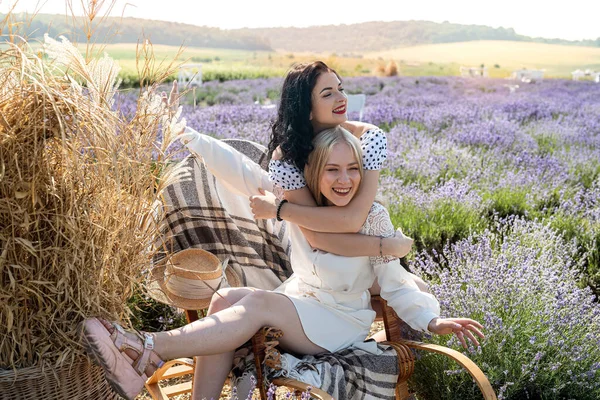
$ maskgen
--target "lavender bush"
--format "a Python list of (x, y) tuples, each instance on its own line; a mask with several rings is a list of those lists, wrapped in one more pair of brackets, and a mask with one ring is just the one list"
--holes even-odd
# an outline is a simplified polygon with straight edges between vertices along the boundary
[[(442, 313), (446, 315), (468, 315), (484, 323), (487, 337), (480, 348), (472, 349), (469, 355), (484, 371), (496, 389), (500, 399), (521, 399), (530, 398), (553, 399), (600, 399), (600, 310), (589, 288), (582, 289), (577, 286), (576, 243), (567, 241), (553, 229), (540, 223), (511, 218), (495, 223), (495, 234), (488, 230), (476, 237), (470, 237), (448, 246), (445, 252), (449, 268), (441, 265), (427, 252), (420, 253), (410, 265), (417, 274), (430, 278), (432, 292), (441, 300)], [(419, 398), (430, 399), (477, 398), (477, 389), (463, 370), (443, 357), (425, 355), (419, 359), (412, 383), (419, 394)], [(439, 344), (459, 348), (456, 338), (435, 337), (430, 340)]]
[(427, 249), (430, 253), (435, 250), (439, 254), (443, 254), (445, 242), (454, 242), (471, 234), (483, 231), (487, 225), (481, 214), (487, 209), (487, 204), (470, 186), (467, 181), (450, 180), (439, 184), (428, 190), (424, 190), (414, 183), (407, 183), (384, 175), (381, 186), (387, 191), (393, 186), (403, 193), (401, 197), (388, 207), (393, 224), (402, 228), (404, 232), (409, 232), (415, 241), (415, 247), (422, 249)]

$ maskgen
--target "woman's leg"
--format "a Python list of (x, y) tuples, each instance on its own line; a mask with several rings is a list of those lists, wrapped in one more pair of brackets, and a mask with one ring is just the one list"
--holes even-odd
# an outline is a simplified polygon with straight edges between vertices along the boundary
[(194, 355), (206, 356), (230, 352), (248, 340), (263, 326), (273, 326), (282, 330), (283, 335), (279, 343), (284, 349), (301, 354), (316, 354), (325, 350), (310, 341), (305, 335), (295, 307), (291, 301), (284, 295), (268, 291), (257, 290), (244, 297), (231, 307), (180, 328), (166, 332), (150, 334), (154, 337), (154, 351), (164, 359), (171, 359)]
[[(263, 326), (274, 326), (284, 332), (279, 344), (286, 350), (301, 354), (316, 354), (325, 350), (310, 341), (305, 335), (295, 307), (289, 298), (277, 293), (261, 290), (257, 290), (248, 294), (232, 306), (181, 328), (161, 333), (144, 333), (148, 338), (143, 345), (140, 333), (125, 330), (102, 319), (93, 318), (83, 321), (83, 333), (87, 348), (106, 370), (109, 381), (125, 398), (132, 399), (142, 390), (144, 381), (139, 379), (137, 369), (145, 367), (145, 376), (151, 376), (160, 362), (157, 357), (163, 360), (193, 356), (212, 356), (231, 352), (248, 340)], [(119, 356), (119, 351), (124, 351), (129, 357)]]
[[(195, 368), (192, 399), (196, 400), (209, 399), (213, 398), (218, 399), (225, 381), (232, 367), (234, 351), (209, 356), (201, 356), (195, 357)], [(238, 302), (244, 297), (253, 292), (255, 290), (248, 288), (230, 288), (219, 290), (212, 298), (208, 311), (208, 315), (212, 315), (218, 312), (222, 311)]]

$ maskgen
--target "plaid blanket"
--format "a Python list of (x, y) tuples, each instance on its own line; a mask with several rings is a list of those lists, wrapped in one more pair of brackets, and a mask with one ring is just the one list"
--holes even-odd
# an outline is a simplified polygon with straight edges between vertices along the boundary
[[(391, 400), (395, 399), (395, 389), (399, 371), (396, 352), (389, 346), (373, 343), (379, 350), (378, 354), (358, 348), (352, 347), (333, 353), (324, 353), (312, 356), (305, 356), (299, 359), (289, 354), (281, 354), (282, 370), (277, 370), (265, 366), (265, 371), (268, 378), (272, 379), (282, 376), (292, 378), (323, 390), (337, 400), (372, 399), (382, 399)], [(245, 398), (254, 385), (251, 379), (256, 376), (254, 359), (249, 346), (238, 349), (236, 353), (236, 361), (232, 373), (232, 382), (236, 389), (238, 398)]]
[[(243, 285), (265, 289), (273, 289), (292, 274), (289, 258), (290, 244), (285, 222), (273, 220), (254, 220), (246, 196), (235, 193), (232, 186), (215, 178), (200, 158), (190, 157), (184, 161), (192, 168), (192, 179), (175, 184), (166, 190), (164, 203), (168, 211), (165, 223), (165, 236), (172, 238), (166, 242), (169, 253), (190, 247), (200, 247), (213, 253), (222, 260), (229, 256), (231, 266), (242, 279)], [(282, 359), (295, 360), (293, 367), (281, 370), (267, 370), (270, 377), (283, 374), (305, 382), (312, 382), (338, 400), (351, 399), (394, 399), (398, 370), (396, 353), (391, 347), (370, 342), (364, 345), (369, 351), (353, 347), (334, 353), (325, 353), (314, 356), (306, 356), (299, 360), (285, 354)], [(257, 173), (268, 168), (264, 147), (252, 142), (234, 139), (223, 141), (256, 163)], [(234, 381), (240, 398), (245, 397), (248, 384), (248, 377), (253, 374), (254, 366), (251, 354), (240, 359), (233, 371)], [(188, 146), (192, 152), (202, 155), (202, 151), (210, 151), (206, 145), (215, 139), (203, 136), (205, 147)], [(228, 158), (229, 165), (211, 166), (236, 170), (235, 162)], [(226, 157), (211, 155), (213, 162), (223, 162)]]
[[(255, 220), (250, 209), (248, 198), (232, 192), (225, 183), (217, 180), (207, 169), (201, 159), (189, 156), (184, 162), (191, 168), (192, 174), (191, 179), (182, 181), (168, 187), (164, 194), (163, 204), (166, 209), (166, 216), (163, 227), (166, 252), (173, 253), (189, 247), (200, 247), (215, 254), (222, 261), (229, 256), (229, 265), (241, 278), (243, 286), (255, 287), (265, 289), (274, 289), (292, 274), (289, 258), (290, 247), (289, 236), (284, 223), (274, 220)], [(232, 140), (228, 143), (264, 165), (264, 147), (248, 141)]]

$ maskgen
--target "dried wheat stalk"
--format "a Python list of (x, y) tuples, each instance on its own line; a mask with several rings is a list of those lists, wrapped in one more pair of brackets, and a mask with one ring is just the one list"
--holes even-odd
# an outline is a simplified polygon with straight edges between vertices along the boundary
[[(112, 109), (117, 83), (118, 66), (107, 56), (87, 62), (75, 47), (64, 38), (60, 42), (46, 37), (44, 47), (46, 56), (40, 57), (26, 45), (11, 44), (8, 50), (0, 53), (0, 368), (19, 368), (36, 365), (61, 365), (81, 355), (77, 330), (78, 323), (86, 316), (98, 315), (111, 319), (126, 320), (128, 315), (126, 301), (135, 285), (141, 281), (140, 271), (149, 265), (156, 249), (152, 246), (162, 214), (156, 207), (164, 187), (189, 173), (169, 159), (167, 148), (175, 135), (183, 129), (185, 121), (179, 121), (179, 113), (172, 117), (152, 85), (139, 97), (137, 114), (129, 122)], [(164, 140), (156, 141), (161, 129)], [(165, 69), (164, 77), (172, 71)]]

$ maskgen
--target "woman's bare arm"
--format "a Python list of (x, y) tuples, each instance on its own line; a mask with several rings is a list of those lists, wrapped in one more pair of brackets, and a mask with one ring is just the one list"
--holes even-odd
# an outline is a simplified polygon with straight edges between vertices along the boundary
[[(379, 170), (366, 170), (358, 192), (348, 205), (341, 207), (336, 206), (322, 207), (317, 207), (311, 192), (306, 186), (300, 189), (285, 191), (285, 198), (290, 202), (283, 205), (280, 210), (280, 217), (297, 225), (317, 232), (336, 233), (356, 233), (362, 227), (376, 196), (379, 178)], [(256, 219), (274, 218), (275, 204), (264, 199), (254, 202), (253, 211)], [(278, 160), (282, 159), (281, 149), (277, 148), (272, 156), (273, 160)]]
[[(311, 206), (315, 204), (309, 190), (305, 188), (293, 191), (286, 192), (286, 199), (292, 204), (284, 204), (279, 215), (284, 219), (316, 232), (333, 233), (356, 233), (362, 226), (375, 199), (379, 182), (379, 170), (366, 170), (359, 191), (347, 206), (341, 207), (320, 207), (316, 208), (302, 207), (304, 205)], [(359, 139), (369, 129), (377, 129), (376, 125), (354, 121), (347, 121), (341, 125)], [(317, 248), (328, 247), (330, 242), (323, 236), (322, 241), (318, 238), (314, 239), (322, 246)], [(278, 158), (282, 156), (281, 152), (276, 151), (273, 158)], [(311, 203), (304, 202), (307, 197), (311, 199)]]
[[(351, 257), (360, 256), (366, 256), (389, 255), (402, 258), (409, 252), (412, 245), (412, 239), (407, 238), (399, 229), (393, 237), (382, 238), (380, 244), (380, 238), (356, 233), (325, 233), (313, 231), (300, 226), (301, 231), (312, 247), (334, 254)], [(275, 218), (278, 202), (272, 193), (266, 193), (250, 196), (251, 206), (254, 215), (264, 215), (260, 218)], [(293, 191), (293, 196), (287, 196), (287, 198), (296, 198), (291, 201), (299, 201), (310, 208), (309, 204), (316, 204), (309, 190), (305, 188)], [(314, 208), (324, 208), (315, 206)]]
[(394, 236), (381, 238), (377, 236), (372, 236), (356, 233), (325, 233), (308, 230), (304, 228), (300, 228), (309, 243), (312, 247), (326, 252), (348, 257), (375, 256), (383, 255), (394, 256), (400, 258), (404, 257), (410, 251), (412, 244), (412, 240), (400, 233)]
[[(381, 242), (379, 238), (356, 234), (363, 224), (374, 200), (377, 190), (379, 175), (379, 171), (366, 171), (361, 187), (355, 198), (345, 207), (317, 207), (310, 190), (306, 187), (297, 190), (287, 191), (285, 197), (290, 202), (282, 206), (279, 216), (298, 225), (311, 246), (332, 253), (347, 256), (374, 256), (380, 254), (398, 254), (404, 251), (405, 245), (403, 238), (385, 238)], [(370, 124), (351, 122), (347, 122), (344, 127), (358, 137), (368, 130), (376, 127)], [(273, 159), (282, 159), (282, 154), (278, 147), (273, 155)], [(328, 229), (332, 226), (336, 226), (340, 229)]]
[(375, 125), (357, 121), (346, 121), (340, 125), (358, 138), (367, 131), (371, 129), (378, 129)]
[[(313, 231), (335, 233), (356, 233), (362, 226), (375, 199), (377, 191), (379, 176), (379, 170), (366, 170), (360, 188), (358, 192), (348, 205), (344, 206), (315, 207), (314, 200), (307, 186), (301, 189), (286, 192), (285, 198), (290, 202), (282, 206), (280, 213), (281, 218)], [(307, 197), (310, 197), (311, 203), (307, 203)]]

